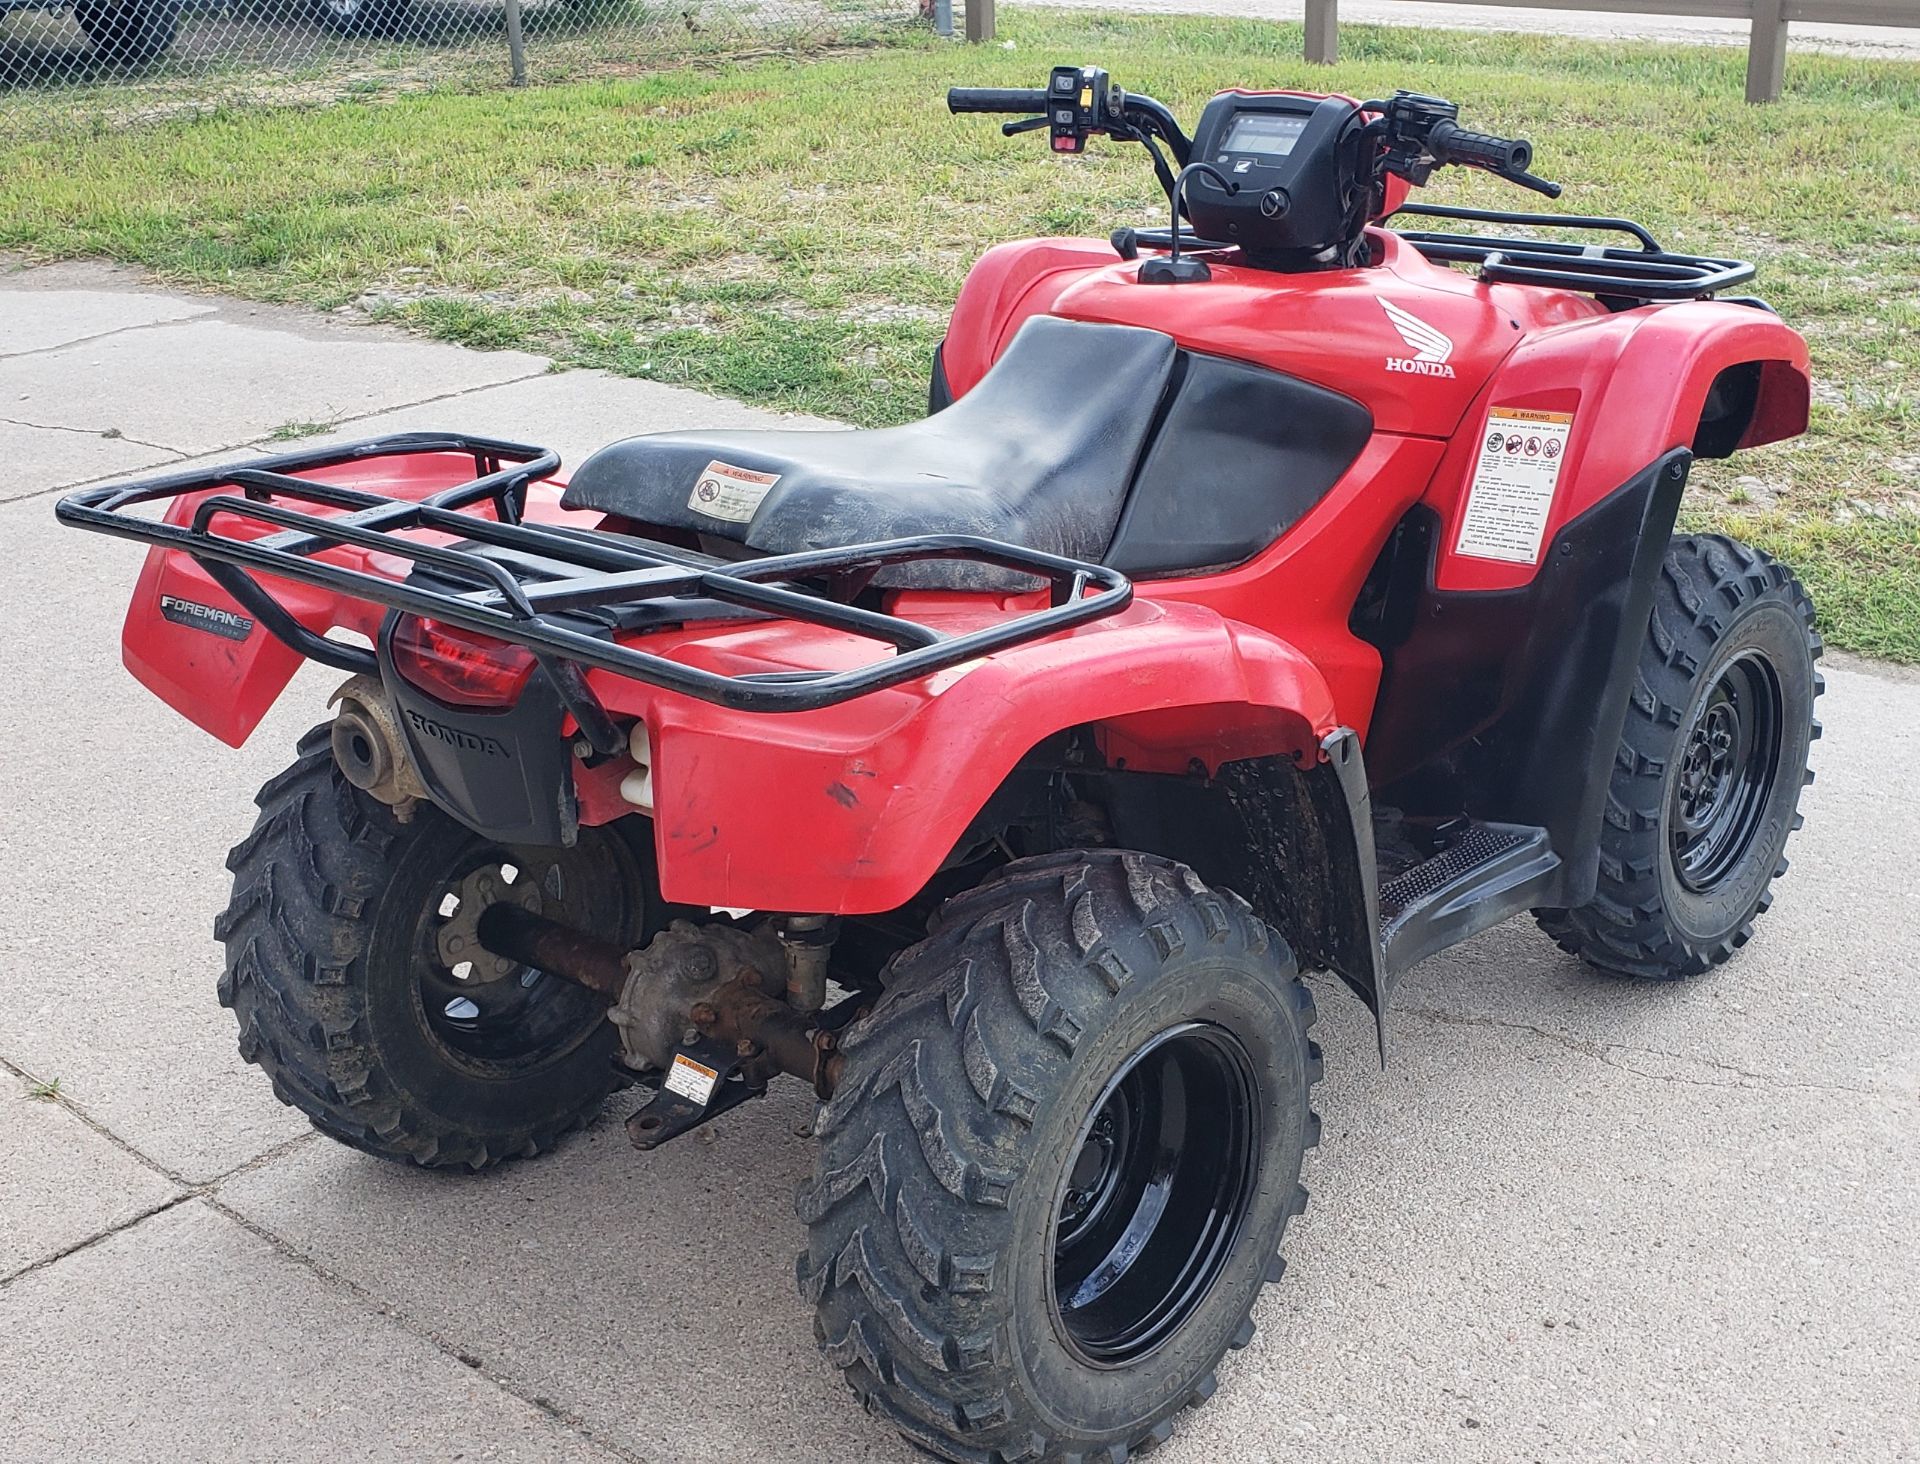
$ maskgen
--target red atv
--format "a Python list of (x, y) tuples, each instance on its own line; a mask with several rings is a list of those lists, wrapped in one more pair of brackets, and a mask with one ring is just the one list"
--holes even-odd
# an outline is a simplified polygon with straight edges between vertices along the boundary
[[(1462, 131), (1448, 102), (1226, 91), (1187, 136), (1166, 108), (1087, 69), (1057, 68), (1043, 91), (953, 91), (953, 110), (1016, 113), (1067, 154), (1098, 133), (1144, 146), (1172, 203), (1168, 230), (1001, 245), (972, 270), (935, 363), (930, 416), (887, 431), (666, 433), (614, 443), (561, 486), (554, 454), (502, 441), (416, 434), (71, 495), (63, 520), (152, 544), (126, 628), (126, 663), (155, 693), (220, 739), (241, 743), (305, 657), (346, 673), (332, 717), (261, 792), (254, 831), (234, 849), (220, 998), (238, 1017), (241, 1052), (322, 1130), (371, 1154), (473, 1169), (544, 1149), (635, 1083), (634, 1143), (653, 1149), (791, 1076), (818, 1094), (818, 1175), (797, 1200), (810, 1237), (797, 1269), (825, 1350), (869, 1407), (952, 1460), (1121, 1459), (1211, 1392), (1223, 1352), (1246, 1344), (1320, 1125), (1308, 1102), (1322, 1065), (1303, 968), (1332, 972), (1382, 1020), (1398, 975), (1423, 957), (1528, 910), (1563, 948), (1621, 976), (1679, 979), (1730, 958), (1767, 906), (1806, 773), (1819, 648), (1808, 598), (1787, 568), (1732, 539), (1672, 535), (1690, 463), (1802, 433), (1810, 395), (1805, 342), (1742, 287), (1751, 265), (1671, 253), (1626, 221), (1405, 205), (1439, 165), (1471, 165), (1549, 194), (1523, 143)], [(1392, 213), (1450, 229), (1385, 228)]]

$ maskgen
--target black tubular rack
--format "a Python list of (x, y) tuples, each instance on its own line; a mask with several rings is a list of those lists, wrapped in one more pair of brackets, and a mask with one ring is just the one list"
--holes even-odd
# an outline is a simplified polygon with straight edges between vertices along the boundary
[[(298, 623), (253, 575), (297, 581), (521, 645), (538, 656), (591, 741), (600, 746), (616, 736), (579, 668), (594, 667), (730, 708), (759, 712), (807, 711), (835, 704), (1118, 612), (1132, 601), (1132, 583), (1110, 568), (973, 536), (945, 533), (732, 562), (618, 533), (522, 522), (529, 486), (559, 469), (558, 455), (536, 447), (461, 434), (409, 433), (71, 493), (56, 505), (61, 522), (188, 554), (266, 629), (302, 655), (343, 670), (378, 674), (374, 652), (321, 637)], [(611, 638), (615, 629), (758, 617), (790, 619), (887, 642), (896, 652), (854, 669), (725, 674), (689, 666)], [(965, 560), (1033, 576), (1049, 589), (1049, 605), (976, 630), (950, 636), (909, 619), (844, 602), (880, 569), (931, 560)], [(471, 454), (475, 477), (417, 501), (314, 480), (296, 474), (385, 457), (433, 453)], [(404, 582), (315, 559), (316, 553), (345, 546), (373, 549), (412, 561), (417, 568)], [(168, 524), (127, 510), (221, 488), (197, 505), (190, 525)], [(215, 521), (248, 520), (280, 531), (248, 540), (215, 532)], [(442, 546), (400, 536), (409, 530), (437, 530), (458, 540)], [(838, 600), (799, 586), (825, 580), (844, 596)], [(485, 503), (497, 517), (465, 512)]]
[(1491, 282), (1536, 285), (1592, 293), (1603, 298), (1644, 303), (1704, 298), (1751, 282), (1758, 271), (1750, 262), (1666, 252), (1643, 226), (1625, 219), (1497, 211), (1418, 203), (1404, 204), (1393, 217), (1411, 215), (1483, 224), (1610, 232), (1632, 236), (1637, 248), (1546, 239), (1488, 237), (1467, 233), (1395, 229), (1399, 235), (1430, 259), (1445, 263), (1479, 263), (1479, 278)]

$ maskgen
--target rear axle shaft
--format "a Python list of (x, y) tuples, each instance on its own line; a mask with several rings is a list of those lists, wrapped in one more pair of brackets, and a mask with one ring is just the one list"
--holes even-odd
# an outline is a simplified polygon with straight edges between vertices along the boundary
[[(805, 1080), (822, 1099), (831, 1095), (842, 1064), (832, 1033), (819, 1027), (812, 1013), (798, 1010), (768, 991), (784, 989), (788, 974), (743, 962), (736, 952), (738, 942), (693, 947), (705, 960), (694, 980), (648, 980), (647, 951), (627, 952), (615, 944), (504, 901), (490, 906), (478, 919), (479, 940), (491, 952), (589, 989), (619, 1009), (622, 1027), (677, 1031), (690, 1026), (702, 1035), (733, 1044), (743, 1061), (741, 1071), (762, 1084), (778, 1073)], [(674, 929), (657, 940), (697, 937), (698, 929), (676, 922)]]

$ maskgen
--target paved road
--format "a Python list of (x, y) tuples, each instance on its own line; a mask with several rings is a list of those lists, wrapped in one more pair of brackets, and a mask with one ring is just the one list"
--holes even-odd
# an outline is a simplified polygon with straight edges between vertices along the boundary
[[(553, 441), (571, 455), (618, 432), (762, 416), (706, 397), (270, 311), (165, 293), (112, 270), (70, 267), (0, 274), (0, 857), (0, 1460), (507, 1459), (707, 1464), (716, 1459), (901, 1461), (909, 1456), (855, 1408), (815, 1349), (792, 1279), (791, 1189), (810, 1164), (799, 1095), (782, 1094), (649, 1157), (626, 1146), (621, 1106), (551, 1157), (477, 1178), (408, 1173), (318, 1139), (236, 1058), (230, 1021), (212, 997), (224, 849), (248, 827), (250, 795), (320, 712), (329, 678), (305, 677), (244, 751), (225, 751), (136, 687), (117, 663), (116, 629), (138, 560), (132, 548), (53, 526), (57, 488), (240, 448), (291, 422), (342, 421), (352, 433), (429, 423)], [(1596, 980), (1525, 926), (1504, 928), (1416, 970), (1405, 985), (1391, 1070), (1377, 1070), (1369, 1025), (1352, 1002), (1323, 991), (1326, 1139), (1309, 1164), (1315, 1203), (1286, 1244), (1292, 1270), (1259, 1307), (1260, 1334), (1160, 1458), (1208, 1461), (1883, 1461), (1920, 1459), (1920, 992), (1910, 956), (1920, 895), (1910, 828), (1920, 789), (1920, 682), (1858, 664), (1832, 668), (1817, 781), (1776, 910), (1735, 965), (1691, 985), (1647, 990)], [(59, 1078), (57, 1101), (27, 1097), (29, 1081)]]
[[(1752, 30), (1749, 21), (1676, 16), (1622, 15), (1572, 10), (1444, 3), (1421, 0), (1339, 0), (1339, 18), (1346, 23), (1518, 32), (1609, 40), (1648, 40), (1690, 44), (1746, 45)], [(1886, 59), (1920, 59), (1920, 8), (1918, 4), (1912, 26), (1882, 27), (1796, 23), (1789, 28), (1789, 47)], [(1045, 0), (1049, 4), (1151, 12), (1214, 15), (1297, 22), (1304, 17), (1304, 0)]]

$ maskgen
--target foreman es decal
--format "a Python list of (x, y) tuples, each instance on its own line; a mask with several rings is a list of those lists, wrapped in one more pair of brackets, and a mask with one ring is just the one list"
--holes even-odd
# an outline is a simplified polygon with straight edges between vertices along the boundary
[(1448, 362), (1454, 348), (1452, 340), (1442, 332), (1390, 301), (1381, 298), (1382, 308), (1413, 355), (1404, 357), (1388, 357), (1385, 364), (1389, 371), (1453, 378), (1457, 374)]
[(235, 612), (166, 594), (159, 596), (159, 606), (162, 616), (168, 621), (236, 641), (245, 641), (254, 629), (255, 620)]

